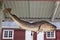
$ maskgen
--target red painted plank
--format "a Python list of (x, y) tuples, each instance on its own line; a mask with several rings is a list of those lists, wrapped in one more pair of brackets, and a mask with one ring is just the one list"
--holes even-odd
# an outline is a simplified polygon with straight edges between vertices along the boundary
[(35, 32), (34, 31), (33, 40), (37, 40), (37, 33)]
[(57, 30), (56, 33), (56, 40), (60, 40), (60, 30)]
[(14, 30), (14, 40), (25, 40), (25, 32), (26, 31), (22, 30), (17, 29), (19, 30)]

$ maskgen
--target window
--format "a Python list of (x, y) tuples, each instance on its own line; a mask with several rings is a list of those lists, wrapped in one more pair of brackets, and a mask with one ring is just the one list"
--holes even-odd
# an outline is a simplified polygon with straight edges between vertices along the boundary
[(15, 30), (3, 30), (3, 39), (13, 39), (14, 31)]
[(50, 39), (51, 38), (55, 38), (55, 31), (53, 32), (46, 32), (46, 38)]

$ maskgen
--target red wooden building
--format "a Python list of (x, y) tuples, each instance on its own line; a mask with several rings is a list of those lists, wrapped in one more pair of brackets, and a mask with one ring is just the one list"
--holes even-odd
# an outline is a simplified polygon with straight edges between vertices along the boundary
[(6, 22), (2, 22), (2, 31), (1, 40), (60, 40), (60, 22), (49, 22), (51, 23), (57, 27), (56, 31), (52, 32), (48, 32), (44, 33), (46, 32), (40, 32), (38, 35), (37, 33), (26, 30), (20, 29), (18, 25), (14, 22), (10, 21), (11, 22), (8, 21), (4, 21)]

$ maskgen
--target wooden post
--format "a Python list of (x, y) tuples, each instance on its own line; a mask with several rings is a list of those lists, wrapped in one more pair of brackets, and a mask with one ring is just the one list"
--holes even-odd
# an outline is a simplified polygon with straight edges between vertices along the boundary
[(35, 31), (33, 35), (33, 40), (37, 40), (37, 33)]

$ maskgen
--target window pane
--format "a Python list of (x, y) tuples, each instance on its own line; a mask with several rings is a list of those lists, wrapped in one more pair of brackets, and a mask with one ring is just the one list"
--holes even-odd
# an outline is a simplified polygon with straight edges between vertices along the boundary
[(54, 35), (51, 35), (51, 37), (54, 37)]
[(54, 32), (51, 32), (51, 37), (54, 37)]
[(50, 37), (50, 35), (47, 36)]
[(50, 37), (50, 32), (47, 32), (47, 36)]
[(9, 31), (9, 37), (12, 37), (12, 31)]
[(54, 33), (51, 33), (51, 35), (54, 35)]
[(53, 33), (55, 32), (50, 32)]
[(50, 34), (50, 32), (47, 32), (47, 34)]
[(47, 35), (51, 35), (49, 34), (51, 33), (47, 34)]
[(5, 31), (4, 33), (4, 37), (8, 37), (8, 31)]

